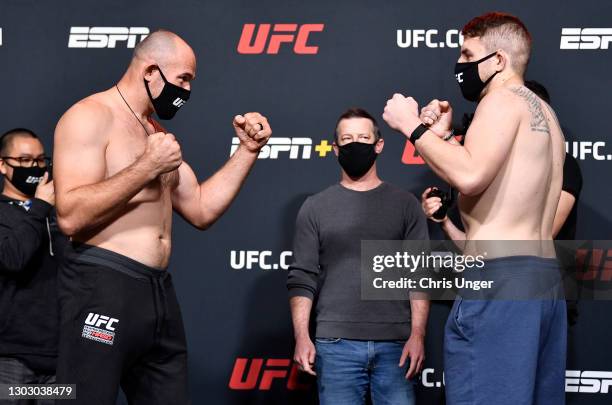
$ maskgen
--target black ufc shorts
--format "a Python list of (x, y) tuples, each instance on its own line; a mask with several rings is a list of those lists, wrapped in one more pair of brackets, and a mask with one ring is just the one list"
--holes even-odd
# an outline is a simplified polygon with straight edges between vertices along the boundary
[(149, 267), (127, 257), (105, 249), (82, 244), (73, 244), (68, 246), (65, 258), (59, 269), (60, 337), (57, 376), (57, 384), (76, 384), (76, 400), (71, 400), (70, 404), (88, 404), (115, 405), (120, 385), (130, 404), (165, 405), (178, 405), (189, 404), (188, 394), (186, 342), (182, 317), (170, 275), (167, 271)]

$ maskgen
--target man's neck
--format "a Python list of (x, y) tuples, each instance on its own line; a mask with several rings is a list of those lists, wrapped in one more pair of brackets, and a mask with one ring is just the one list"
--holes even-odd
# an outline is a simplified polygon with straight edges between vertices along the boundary
[(375, 188), (379, 186), (383, 181), (378, 177), (375, 164), (365, 175), (359, 178), (355, 179), (348, 176), (343, 169), (340, 184), (345, 187), (352, 190), (357, 191), (367, 191)]
[(151, 109), (148, 96), (144, 87), (144, 83), (137, 83), (136, 79), (129, 76), (127, 72), (117, 84), (120, 94), (132, 110), (141, 121), (147, 121), (148, 118), (154, 111)]
[(22, 201), (26, 201), (32, 198), (34, 198), (25, 195), (13, 187), (12, 188), (5, 178), (5, 184), (1, 193), (5, 196), (12, 199)]
[(524, 81), (522, 77), (514, 73), (509, 74), (505, 77), (503, 73), (493, 79), (491, 82), (487, 93), (503, 87), (511, 87), (524, 85)]

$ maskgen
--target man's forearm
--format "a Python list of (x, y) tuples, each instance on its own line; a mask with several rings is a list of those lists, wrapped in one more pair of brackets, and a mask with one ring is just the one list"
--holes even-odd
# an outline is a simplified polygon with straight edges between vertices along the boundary
[(122, 170), (111, 177), (98, 183), (82, 186), (57, 195), (57, 209), (59, 226), (66, 235), (71, 236), (77, 233), (103, 225), (114, 219), (125, 210), (127, 203), (150, 182), (157, 176), (145, 161), (139, 160)]
[(309, 338), (309, 329), (310, 315), (312, 307), (312, 300), (309, 298), (300, 296), (290, 297), (290, 306), (293, 324), (295, 339)]
[(410, 300), (411, 312), (411, 335), (425, 336), (430, 305), (430, 301), (425, 293), (415, 292), (411, 294)]
[(430, 131), (428, 131), (417, 141), (415, 146), (419, 154), (438, 176), (451, 185), (461, 191), (463, 191), (464, 185), (469, 178), (474, 174), (474, 170), (471, 158), (466, 148), (457, 143), (452, 143), (444, 141)]
[(200, 184), (200, 196), (201, 212), (204, 217), (204, 222), (210, 225), (216, 221), (228, 208), (237, 195), (257, 159), (258, 152), (249, 151), (245, 148), (239, 147), (229, 160), (212, 176)]

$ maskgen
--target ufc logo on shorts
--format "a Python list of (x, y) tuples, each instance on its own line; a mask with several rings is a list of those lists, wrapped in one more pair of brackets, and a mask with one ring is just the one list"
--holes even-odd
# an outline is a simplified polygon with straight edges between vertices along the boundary
[(182, 99), (177, 97), (173, 102), (172, 104), (177, 107), (179, 108), (183, 106), (185, 103), (186, 102)]
[(582, 49), (586, 50), (609, 49), (609, 45), (612, 41), (612, 28), (562, 28), (562, 32), (560, 45), (560, 49)]
[(146, 27), (71, 27), (68, 45), (69, 48), (115, 48), (118, 42), (126, 41), (126, 48), (134, 48), (137, 42), (141, 41), (148, 36), (150, 30)]
[[(308, 44), (310, 34), (313, 32), (322, 32), (324, 29), (324, 24), (304, 24), (298, 27), (298, 24), (274, 24), (272, 28), (272, 24), (260, 24), (254, 40), (253, 35), (257, 26), (256, 24), (245, 24), (237, 48), (238, 53), (243, 54), (278, 54), (283, 43), (293, 44), (293, 52), (296, 54), (318, 54), (318, 46)], [(269, 33), (272, 29), (272, 34)]]
[(599, 393), (606, 394), (610, 392), (610, 387), (612, 387), (612, 372), (606, 371), (590, 371), (570, 370), (566, 370), (565, 389), (566, 392), (592, 393), (594, 394)]
[(85, 320), (85, 324), (81, 336), (84, 338), (109, 345), (113, 345), (116, 333), (114, 324), (118, 324), (120, 320), (107, 316), (93, 313), (89, 313)]
[(120, 322), (115, 318), (111, 318), (107, 316), (93, 313), (89, 313), (84, 324), (94, 326), (99, 328), (104, 325), (104, 328), (110, 331), (115, 331), (113, 324)]

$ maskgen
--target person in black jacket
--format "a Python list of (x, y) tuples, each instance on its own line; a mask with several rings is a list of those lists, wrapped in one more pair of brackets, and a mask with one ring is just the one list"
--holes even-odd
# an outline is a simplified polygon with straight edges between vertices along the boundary
[(0, 137), (0, 170), (5, 180), (0, 198), (0, 384), (46, 384), (55, 382), (58, 330), (58, 319), (56, 283), (58, 256), (66, 240), (57, 227), (53, 211), (55, 201), (53, 184), (47, 171), (49, 159), (45, 156), (43, 146), (38, 137), (30, 130), (19, 128), (8, 131)]

